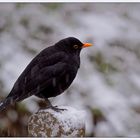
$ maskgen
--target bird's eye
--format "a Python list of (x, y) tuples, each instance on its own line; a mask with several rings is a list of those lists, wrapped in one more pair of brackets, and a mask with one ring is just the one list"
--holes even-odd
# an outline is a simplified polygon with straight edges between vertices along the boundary
[(78, 49), (80, 47), (78, 45), (74, 45), (73, 47), (74, 49)]

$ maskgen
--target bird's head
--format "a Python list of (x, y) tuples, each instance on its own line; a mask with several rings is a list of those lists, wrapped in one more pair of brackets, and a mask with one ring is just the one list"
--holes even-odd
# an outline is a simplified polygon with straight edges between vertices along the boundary
[(61, 49), (68, 52), (79, 52), (80, 54), (81, 49), (84, 48), (92, 46), (92, 44), (90, 43), (83, 43), (79, 40), (76, 38), (72, 37), (68, 37), (68, 38), (63, 39), (56, 43), (55, 45), (59, 47)]

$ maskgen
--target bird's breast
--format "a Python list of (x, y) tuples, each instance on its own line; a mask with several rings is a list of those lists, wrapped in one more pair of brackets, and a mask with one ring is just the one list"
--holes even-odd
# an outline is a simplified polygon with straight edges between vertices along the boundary
[(72, 82), (75, 78), (77, 73), (77, 70), (75, 69), (74, 68), (71, 72), (71, 70), (66, 72), (66, 73), (61, 75), (60, 73), (61, 76), (53, 79), (52, 83), (53, 89), (52, 87), (53, 91), (53, 93), (52, 91), (51, 96), (56, 96), (62, 93), (70, 86)]
[(74, 56), (69, 56), (66, 61), (66, 63), (72, 66), (72, 68), (77, 69), (80, 67), (80, 57), (77, 55), (72, 55)]

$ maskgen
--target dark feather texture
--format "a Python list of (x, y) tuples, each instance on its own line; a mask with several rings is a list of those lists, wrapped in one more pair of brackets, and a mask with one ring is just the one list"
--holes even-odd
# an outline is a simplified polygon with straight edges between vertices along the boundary
[[(60, 41), (53, 46), (51, 46), (47, 48), (42, 51), (32, 60), (19, 77), (15, 83), (11, 91), (4, 101), (2, 102), (0, 106), (0, 110), (2, 110), (11, 104), (24, 100), (24, 99), (33, 95), (37, 96), (41, 98), (47, 99), (50, 97), (54, 97), (60, 94), (70, 86), (76, 75), (79, 67), (80, 65), (80, 52), (82, 48), (83, 43), (81, 43), (78, 39), (71, 37), (70, 37)], [(74, 48), (73, 45), (78, 45), (78, 48)]]

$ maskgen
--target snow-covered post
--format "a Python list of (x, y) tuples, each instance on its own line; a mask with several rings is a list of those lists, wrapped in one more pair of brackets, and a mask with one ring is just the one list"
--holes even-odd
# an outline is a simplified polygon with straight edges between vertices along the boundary
[(40, 110), (36, 113), (32, 115), (29, 119), (28, 126), (28, 132), (29, 136), (34, 137), (84, 137), (85, 135), (85, 122), (84, 117), (85, 119), (85, 113), (84, 111), (80, 111), (74, 108), (66, 106), (62, 106), (58, 108), (66, 109), (66, 110), (58, 112), (55, 111), (51, 109)]

